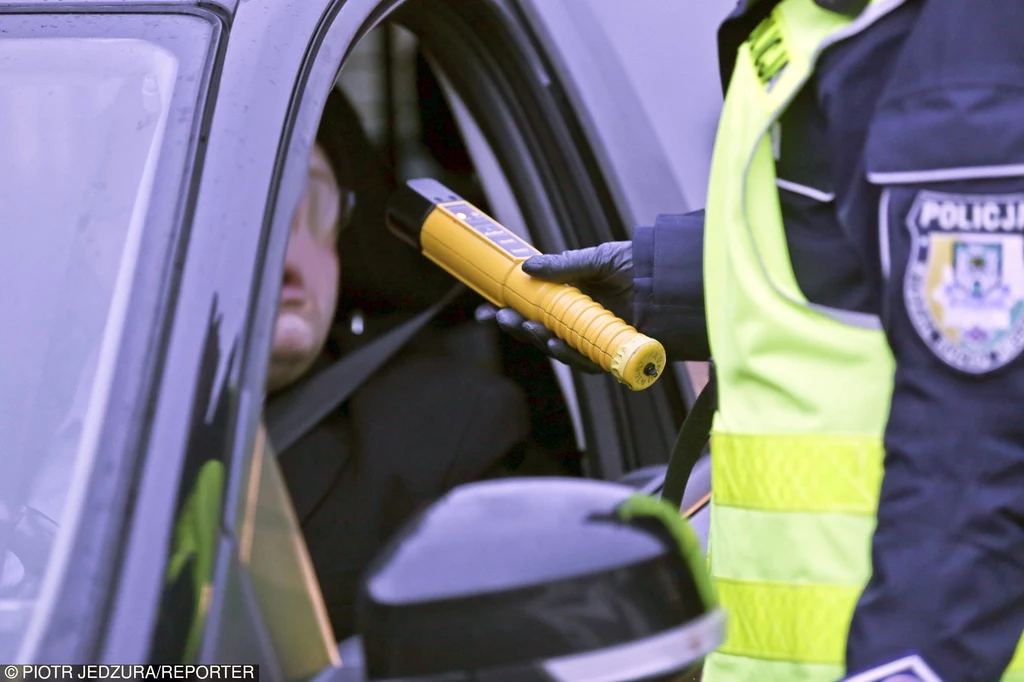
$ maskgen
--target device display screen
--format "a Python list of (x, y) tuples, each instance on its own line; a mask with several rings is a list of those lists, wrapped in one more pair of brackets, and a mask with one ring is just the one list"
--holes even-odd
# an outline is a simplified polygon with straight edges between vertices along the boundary
[(442, 205), (444, 209), (514, 257), (527, 257), (539, 254), (539, 251), (516, 235), (468, 203), (463, 202)]

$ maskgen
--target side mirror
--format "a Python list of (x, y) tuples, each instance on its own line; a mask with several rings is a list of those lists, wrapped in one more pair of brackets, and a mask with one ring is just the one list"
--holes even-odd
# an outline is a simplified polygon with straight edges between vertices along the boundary
[(668, 505), (620, 484), (578, 479), (543, 478), (492, 481), (459, 486), (410, 522), (373, 562), (365, 578), (358, 605), (358, 623), (365, 668), (359, 671), (365, 680), (467, 680), (493, 677), (580, 682), (677, 679), (698, 669), (704, 658), (723, 641), (725, 619), (714, 598), (698, 541), (684, 520)]

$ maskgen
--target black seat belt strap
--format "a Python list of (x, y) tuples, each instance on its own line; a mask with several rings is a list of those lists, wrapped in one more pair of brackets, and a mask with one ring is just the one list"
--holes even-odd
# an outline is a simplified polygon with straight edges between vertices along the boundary
[(343, 403), (439, 313), (465, 291), (465, 287), (459, 283), (434, 305), (370, 343), (346, 355), (308, 380), (297, 384), (268, 404), (265, 413), (265, 422), (269, 439), (278, 454), (283, 453), (325, 417)]
[(689, 413), (685, 419), (672, 451), (660, 497), (677, 508), (681, 507), (689, 478), (694, 467), (709, 440), (714, 413), (717, 409), (717, 383), (713, 363), (710, 363), (708, 382), (697, 397)]

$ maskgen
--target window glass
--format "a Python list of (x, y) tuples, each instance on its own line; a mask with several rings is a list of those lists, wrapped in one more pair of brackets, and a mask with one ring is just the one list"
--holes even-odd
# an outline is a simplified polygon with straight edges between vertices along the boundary
[[(74, 527), (64, 516), (71, 506), (73, 482), (87, 479), (121, 339), (142, 233), (146, 228), (158, 162), (168, 145), (186, 143), (193, 123), (188, 109), (172, 112), (172, 100), (184, 77), (177, 52), (143, 37), (154, 31), (138, 18), (110, 15), (95, 17), (26, 15), (0, 18), (0, 150), (0, 233), (5, 241), (0, 253), (0, 308), (5, 312), (0, 337), (0, 658), (14, 658), (39, 595), (59, 527)], [(194, 17), (161, 16), (162, 26), (182, 31), (175, 39), (202, 56), (212, 35), (209, 23)]]

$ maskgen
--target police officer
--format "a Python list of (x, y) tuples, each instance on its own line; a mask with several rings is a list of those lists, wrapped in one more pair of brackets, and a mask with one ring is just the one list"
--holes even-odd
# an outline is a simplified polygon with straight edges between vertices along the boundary
[[(1024, 679), (1024, 661), (1013, 656), (1024, 625), (1024, 337), (1024, 78), (1024, 4), (1017, 0), (748, 0), (740, 4), (719, 32), (720, 55), (727, 92), (712, 164), (706, 213), (659, 217), (654, 226), (636, 228), (632, 241), (532, 258), (523, 269), (543, 279), (574, 282), (614, 309), (629, 311), (638, 329), (663, 341), (673, 360), (716, 360), (719, 402), (712, 437), (713, 482), (711, 571), (731, 625), (726, 644), (705, 663), (704, 682), (847, 682), (906, 681), (987, 682)], [(502, 309), (498, 324), (584, 370), (588, 364), (540, 326)]]

